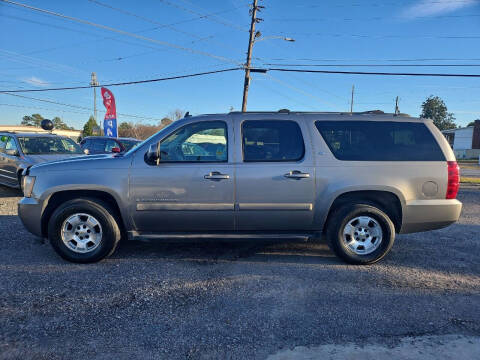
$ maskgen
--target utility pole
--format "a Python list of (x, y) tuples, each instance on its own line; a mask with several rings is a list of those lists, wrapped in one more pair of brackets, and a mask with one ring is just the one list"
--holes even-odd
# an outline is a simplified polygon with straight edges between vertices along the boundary
[(255, 24), (263, 20), (256, 18), (257, 11), (259, 8), (257, 4), (259, 0), (253, 0), (251, 12), (252, 18), (251, 16), (251, 21), (249, 41), (248, 47), (247, 56), (245, 67), (245, 75), (243, 96), (242, 107), (242, 112), (245, 112), (247, 108), (247, 103), (249, 86), (250, 82), (250, 68), (251, 64), (252, 50), (254, 42), (255, 34)]
[(399, 98), (397, 95), (395, 105), (395, 115), (399, 115), (400, 112), (399, 107)]
[(352, 85), (351, 99), (350, 110), (351, 115), (353, 112), (354, 95), (354, 85)]
[(94, 102), (94, 117), (96, 123), (97, 121), (97, 116), (96, 97), (96, 86), (100, 85), (99, 84), (97, 80), (97, 76), (95, 72), (92, 72), (91, 75), (91, 80), (90, 85), (93, 86)]

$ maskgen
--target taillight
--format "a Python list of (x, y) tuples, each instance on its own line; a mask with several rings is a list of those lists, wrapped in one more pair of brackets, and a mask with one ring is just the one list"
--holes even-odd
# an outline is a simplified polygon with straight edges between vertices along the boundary
[(459, 188), (460, 176), (459, 171), (459, 167), (456, 161), (449, 161), (447, 162), (448, 172), (448, 181), (447, 186), (446, 199), (455, 199), (457, 195)]

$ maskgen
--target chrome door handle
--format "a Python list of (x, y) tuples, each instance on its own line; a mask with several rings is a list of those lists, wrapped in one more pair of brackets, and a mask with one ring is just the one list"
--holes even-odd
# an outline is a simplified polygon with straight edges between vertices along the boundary
[(295, 170), (290, 172), (283, 175), (287, 178), (298, 179), (309, 178), (310, 176), (310, 174), (309, 173), (305, 173)]
[(211, 172), (207, 175), (204, 176), (205, 179), (212, 180), (221, 180), (228, 179), (230, 178), (228, 174), (221, 174), (220, 172), (214, 171), (212, 172)]

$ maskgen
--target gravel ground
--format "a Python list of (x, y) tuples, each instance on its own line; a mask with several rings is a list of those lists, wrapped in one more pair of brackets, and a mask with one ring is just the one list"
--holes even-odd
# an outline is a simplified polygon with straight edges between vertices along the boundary
[[(111, 258), (97, 264), (83, 265), (66, 263), (55, 254), (48, 244), (25, 231), (15, 213), (19, 192), (0, 187), (0, 232), (3, 236), (0, 257), (0, 359), (47, 359), (212, 358), (227, 359), (264, 358), (287, 352), (297, 347), (301, 349), (345, 346), (394, 348), (409, 339), (450, 336), (476, 344), (480, 338), (480, 191), (475, 187), (462, 189), (458, 197), (465, 204), (460, 222), (446, 229), (423, 233), (399, 236), (389, 256), (377, 265), (361, 267), (347, 265), (337, 260), (324, 244), (281, 243), (276, 244), (254, 241), (235, 243), (212, 242), (183, 244), (124, 243)], [(439, 346), (438, 359), (446, 358)]]

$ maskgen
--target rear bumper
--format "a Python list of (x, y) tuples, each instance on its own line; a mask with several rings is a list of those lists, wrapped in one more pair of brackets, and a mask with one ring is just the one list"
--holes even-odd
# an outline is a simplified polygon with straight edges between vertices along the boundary
[(462, 203), (455, 199), (436, 199), (434, 200), (413, 200), (407, 202), (403, 210), (403, 214), (402, 225), (400, 233), (408, 233), (432, 230), (442, 228), (450, 225), (459, 219), (462, 207)]
[(37, 236), (43, 237), (42, 233), (41, 222), (43, 206), (39, 201), (33, 198), (24, 198), (19, 201), (18, 206), (18, 214), (23, 224), (28, 231)]

